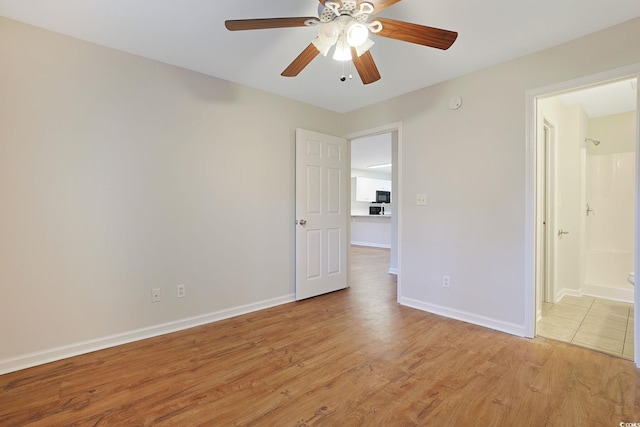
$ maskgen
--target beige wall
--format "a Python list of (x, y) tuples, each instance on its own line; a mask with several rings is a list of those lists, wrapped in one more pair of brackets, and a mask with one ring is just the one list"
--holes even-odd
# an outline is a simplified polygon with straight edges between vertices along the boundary
[[(330, 134), (350, 134), (402, 121), (400, 186), (402, 191), (401, 302), (521, 335), (524, 323), (525, 207), (525, 91), (535, 88), (639, 62), (640, 19), (548, 50), (383, 102), (342, 116), (344, 129), (335, 129), (341, 118), (336, 114), (209, 77), (82, 42), (0, 18), (0, 192), (3, 202), (0, 212), (0, 283), (3, 292), (0, 301), (0, 368), (9, 369), (90, 348), (94, 340), (108, 344), (110, 337), (140, 337), (129, 332), (148, 327), (160, 332), (167, 323), (228, 311), (282, 302), (293, 294), (293, 139), (296, 126)], [(455, 112), (446, 108), (450, 96), (462, 96), (464, 105)], [(163, 288), (163, 302), (150, 304), (150, 288)], [(173, 297), (176, 283), (187, 283), (187, 299)], [(427, 207), (415, 206), (415, 193), (427, 193)], [(451, 275), (451, 289), (441, 288), (442, 275)]]
[[(565, 295), (587, 295), (633, 302), (632, 288), (626, 281), (627, 274), (633, 270), (634, 191), (636, 111), (590, 119), (578, 104), (566, 105), (557, 96), (538, 100), (538, 118), (552, 124), (554, 131), (554, 169), (553, 214), (546, 221), (552, 232), (549, 248), (552, 261), (553, 282), (555, 286), (555, 296), (548, 302), (557, 302)], [(594, 133), (605, 142), (596, 147), (584, 139)], [(586, 216), (585, 211), (587, 203), (598, 214)], [(559, 228), (570, 233), (559, 238), (555, 235)], [(626, 156), (613, 158), (611, 154), (625, 152)]]
[[(640, 18), (553, 48), (461, 77), (347, 114), (347, 133), (377, 127), (387, 123), (402, 122), (401, 170), (400, 175), (401, 190), (400, 301), (409, 305), (518, 334), (525, 334), (525, 235), (526, 155), (525, 96), (527, 91), (633, 64), (640, 64), (640, 50), (636, 47), (640, 34)], [(456, 111), (448, 109), (448, 100), (454, 96), (463, 97), (462, 107)], [(427, 206), (415, 206), (416, 193), (427, 193)], [(442, 275), (450, 275), (450, 289), (442, 288)]]
[[(336, 135), (340, 115), (200, 74), (76, 40), (0, 17), (0, 275), (0, 371), (98, 346), (165, 331), (164, 325), (190, 318), (178, 327), (290, 300), (294, 292), (294, 136), (297, 127)], [(162, 303), (151, 304), (151, 288), (162, 288)], [(186, 299), (175, 299), (176, 284), (186, 283)]]

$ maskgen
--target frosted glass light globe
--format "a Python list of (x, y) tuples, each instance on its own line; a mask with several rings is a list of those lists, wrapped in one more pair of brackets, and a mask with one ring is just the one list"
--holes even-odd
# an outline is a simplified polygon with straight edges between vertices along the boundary
[(349, 45), (344, 39), (344, 37), (340, 37), (336, 44), (333, 59), (339, 61), (348, 61), (352, 59), (351, 55), (351, 51)]
[(361, 45), (367, 41), (369, 34), (368, 28), (364, 25), (356, 22), (352, 22), (347, 29), (347, 41), (349, 45), (353, 47), (357, 47)]
[(337, 40), (339, 36), (340, 32), (340, 27), (338, 23), (334, 21), (321, 24), (318, 29), (318, 36), (320, 40), (323, 43), (330, 45), (333, 45)]

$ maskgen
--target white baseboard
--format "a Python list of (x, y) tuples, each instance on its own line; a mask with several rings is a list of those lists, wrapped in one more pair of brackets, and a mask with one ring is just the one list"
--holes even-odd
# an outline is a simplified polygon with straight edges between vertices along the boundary
[(610, 286), (606, 286), (590, 284), (583, 284), (581, 291), (582, 295), (586, 295), (594, 297), (607, 299), (629, 303), (634, 304), (634, 290), (631, 284), (629, 285), (630, 289), (616, 288)]
[(608, 286), (589, 284), (583, 284), (580, 290), (568, 289), (561, 289), (556, 296), (556, 302), (560, 302), (563, 296), (573, 296), (578, 297), (583, 296), (587, 296), (612, 300), (634, 304), (634, 289), (615, 288)]
[(579, 290), (563, 288), (556, 293), (556, 298), (555, 302), (557, 303), (561, 301), (564, 296), (571, 296), (578, 297), (582, 296), (582, 294)]
[(409, 298), (400, 298), (399, 303), (403, 305), (431, 313), (473, 324), (489, 328), (521, 337), (525, 337), (525, 329), (524, 325), (518, 325), (462, 311), (452, 309)]
[(295, 294), (282, 297), (271, 299), (197, 316), (113, 335), (53, 348), (5, 359), (0, 360), (0, 375), (59, 360), (99, 350), (187, 329), (276, 306), (295, 301)]
[(353, 241), (349, 244), (359, 246), (371, 247), (382, 248), (390, 249), (392, 245), (388, 244), (381, 243), (361, 242)]

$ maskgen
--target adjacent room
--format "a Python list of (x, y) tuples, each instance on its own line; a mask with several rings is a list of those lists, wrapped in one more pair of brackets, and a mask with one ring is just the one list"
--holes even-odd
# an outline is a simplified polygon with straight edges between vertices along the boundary
[[(397, 275), (397, 236), (398, 220), (393, 215), (395, 196), (397, 192), (397, 132), (383, 132), (383, 133), (350, 139), (351, 157), (351, 199), (350, 203), (351, 221), (351, 245), (382, 248), (389, 249), (390, 263), (389, 272)], [(393, 167), (394, 159), (396, 159), (395, 173)]]
[[(0, 424), (191, 425), (211, 423), (269, 425), (353, 425), (515, 425), (526, 419), (535, 425), (612, 425), (639, 421), (640, 366), (634, 273), (638, 266), (638, 80), (640, 76), (640, 1), (556, 2), (397, 1), (247, 0), (178, 3), (174, 1), (0, 0), (0, 381)], [(635, 109), (599, 114), (569, 98), (570, 93), (619, 82), (636, 102)], [(351, 171), (361, 142), (379, 138), (390, 144), (390, 160), (366, 161)], [(615, 302), (612, 323), (579, 328)], [(568, 305), (570, 314), (548, 317)], [(589, 334), (607, 337), (595, 343)]]
[(637, 82), (636, 78), (604, 83), (539, 100), (539, 126), (542, 130), (540, 147), (542, 163), (538, 180), (543, 202), (539, 222), (545, 225), (539, 244), (544, 255), (540, 259), (538, 327), (539, 335), (587, 347), (634, 361), (634, 255), (636, 174)]

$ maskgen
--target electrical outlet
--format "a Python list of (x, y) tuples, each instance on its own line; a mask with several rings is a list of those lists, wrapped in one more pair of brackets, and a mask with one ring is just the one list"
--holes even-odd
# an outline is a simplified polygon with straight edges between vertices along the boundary
[(446, 276), (443, 276), (442, 286), (445, 288), (449, 288), (450, 286), (450, 277), (445, 275)]
[(184, 298), (186, 294), (185, 287), (187, 285), (183, 284), (178, 284), (176, 287), (176, 294), (177, 298)]
[(160, 302), (161, 300), (161, 292), (160, 288), (156, 288), (152, 289), (152, 301), (153, 303)]
[(426, 206), (427, 204), (427, 197), (425, 193), (420, 193), (422, 194), (416, 194), (416, 205), (421, 206)]

